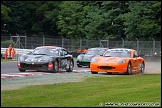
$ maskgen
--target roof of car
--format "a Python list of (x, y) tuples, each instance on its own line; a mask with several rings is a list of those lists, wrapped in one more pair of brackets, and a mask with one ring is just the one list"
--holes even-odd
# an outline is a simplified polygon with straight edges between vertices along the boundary
[(128, 50), (131, 51), (135, 49), (125, 48), (113, 48), (109, 50)]
[(62, 49), (62, 47), (54, 46), (38, 46), (40, 47), (36, 47), (36, 49), (39, 48), (49, 48), (58, 49)]
[(88, 48), (93, 50), (98, 49), (107, 49), (109, 48), (99, 47), (96, 47), (92, 48)]

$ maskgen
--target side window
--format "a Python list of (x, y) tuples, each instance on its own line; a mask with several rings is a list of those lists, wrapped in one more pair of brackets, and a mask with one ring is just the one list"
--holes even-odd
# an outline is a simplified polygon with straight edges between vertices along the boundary
[(67, 51), (64, 51), (64, 54), (67, 55), (68, 54)]
[(66, 50), (63, 50), (64, 55), (67, 55), (68, 54)]
[(60, 50), (60, 56), (63, 56), (67, 55), (67, 51), (65, 50)]
[(134, 58), (137, 57), (138, 57), (137, 51), (135, 51), (134, 54)]
[(61, 50), (59, 50), (59, 56), (63, 56), (63, 51)]

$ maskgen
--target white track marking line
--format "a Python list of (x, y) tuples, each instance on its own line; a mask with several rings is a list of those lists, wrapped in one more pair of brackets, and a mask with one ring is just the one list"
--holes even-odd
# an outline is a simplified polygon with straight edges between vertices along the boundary
[[(39, 72), (29, 72), (31, 73), (27, 72), (29, 73), (26, 72), (24, 73), (15, 73), (5, 74), (1, 74), (1, 79), (5, 78), (18, 77), (23, 77), (35, 75), (40, 75), (47, 74), (51, 74), (53, 73)], [(74, 73), (79, 73), (86, 72), (90, 72), (90, 70), (73, 70)], [(60, 74), (63, 73), (65, 72), (63, 72), (56, 72)]]

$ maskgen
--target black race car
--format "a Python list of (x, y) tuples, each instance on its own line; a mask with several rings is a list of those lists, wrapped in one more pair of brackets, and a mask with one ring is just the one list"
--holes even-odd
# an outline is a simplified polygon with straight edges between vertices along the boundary
[(70, 54), (68, 52), (65, 48), (54, 46), (41, 46), (36, 48), (30, 53), (26, 54), (22, 54), (18, 59), (18, 68), (20, 72), (25, 72), (27, 70), (32, 70), (43, 71), (47, 71), (56, 72), (60, 70), (66, 70), (67, 72), (71, 72), (73, 71), (74, 63), (73, 56)]
[(98, 47), (94, 48), (89, 48), (86, 53), (78, 55), (77, 58), (77, 66), (79, 67), (86, 66), (90, 67), (90, 60), (95, 56), (99, 56), (103, 54), (108, 48)]

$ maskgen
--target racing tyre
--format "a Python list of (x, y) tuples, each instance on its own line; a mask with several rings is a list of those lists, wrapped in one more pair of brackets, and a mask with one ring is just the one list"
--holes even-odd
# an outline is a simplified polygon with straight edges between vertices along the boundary
[(127, 70), (126, 75), (130, 75), (132, 73), (132, 69), (131, 64), (129, 61), (127, 68)]
[(59, 69), (58, 61), (56, 61), (58, 60), (54, 61), (53, 72), (57, 72)]
[(69, 60), (68, 65), (67, 63), (68, 68), (65, 70), (68, 72), (72, 72), (73, 70), (74, 65), (72, 61), (73, 60)]
[(95, 72), (91, 71), (92, 74), (98, 74), (98, 72)]
[(20, 72), (25, 72), (27, 70), (23, 69), (19, 69)]
[(144, 73), (145, 66), (144, 63), (141, 63), (139, 69), (140, 67), (140, 72), (143, 73)]

